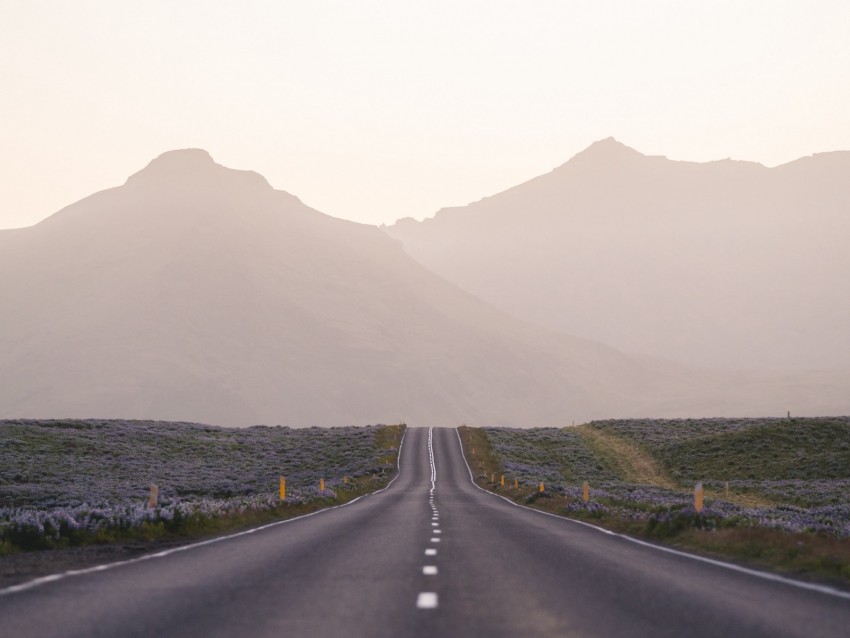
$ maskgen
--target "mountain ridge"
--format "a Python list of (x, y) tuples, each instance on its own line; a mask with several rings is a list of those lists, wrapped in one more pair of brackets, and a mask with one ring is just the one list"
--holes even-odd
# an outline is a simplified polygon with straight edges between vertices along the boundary
[[(547, 328), (604, 342), (629, 352), (641, 352), (697, 366), (786, 370), (850, 367), (842, 348), (850, 348), (850, 337), (837, 326), (850, 317), (850, 306), (840, 300), (838, 274), (850, 272), (839, 238), (850, 232), (847, 214), (850, 151), (820, 153), (771, 168), (756, 163), (732, 161), (697, 163), (624, 152), (621, 143), (609, 139), (595, 144), (552, 171), (466, 206), (441, 209), (434, 217), (421, 221), (405, 218), (383, 230), (404, 242), (406, 250), (429, 268), (494, 305)], [(584, 161), (584, 153), (609, 158), (612, 147), (623, 161)], [(616, 316), (633, 318), (631, 326)], [(829, 346), (828, 336), (842, 347)], [(807, 331), (813, 320), (821, 326)]]
[[(37, 225), (0, 236), (0, 298), (13, 312), (0, 313), (0, 401), (5, 417), (62, 418), (128, 418), (193, 421), (227, 425), (284, 424), (296, 426), (362, 424), (403, 420), (410, 424), (560, 425), (600, 417), (774, 414), (795, 381), (714, 374), (647, 356), (629, 355), (601, 343), (540, 328), (493, 307), (425, 268), (406, 253), (401, 243), (376, 227), (330, 218), (251, 173), (219, 166), (206, 152), (167, 154), (141, 177), (84, 198)], [(819, 389), (794, 403), (795, 411), (822, 415), (840, 406), (830, 378), (813, 377), (809, 384)]]
[(624, 354), (584, 340), (543, 337), (437, 277), (406, 256), (400, 244), (373, 227), (328, 217), (241, 171), (219, 167), (203, 152), (166, 154), (122, 185), (84, 198), (30, 229), (16, 230), (13, 248), (0, 255), (0, 293), (17, 311), (0, 318), (0, 402), (10, 416), (104, 416), (201, 420), (216, 423), (284, 422), (298, 425), (360, 423), (397, 419), (448, 424), (458, 420), (518, 423), (524, 414), (533, 421), (563, 413), (565, 396), (574, 404), (567, 411), (579, 414), (600, 402), (602, 386), (564, 373), (564, 364), (580, 365), (609, 380), (630, 364)]

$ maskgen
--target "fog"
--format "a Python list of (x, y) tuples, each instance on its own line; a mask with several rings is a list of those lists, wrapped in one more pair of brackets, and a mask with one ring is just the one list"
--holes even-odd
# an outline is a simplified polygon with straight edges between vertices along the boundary
[[(812, 414), (847, 412), (846, 378), (817, 374), (806, 377), (717, 374), (649, 357), (626, 354), (607, 345), (542, 328), (493, 307), (426, 269), (380, 228), (335, 219), (303, 205), (295, 196), (272, 188), (260, 174), (218, 166), (204, 150), (192, 149), (164, 153), (120, 186), (89, 196), (32, 227), (0, 232), (0, 409), (3, 417), (107, 417), (184, 420), (223, 424), (337, 425), (405, 421), (410, 424), (556, 425), (609, 416), (692, 416), (782, 414), (786, 409)], [(533, 294), (558, 296), (559, 290), (541, 277), (529, 291), (504, 274), (511, 266), (524, 273), (521, 232), (510, 243), (503, 218), (493, 232), (503, 232), (502, 255), (489, 266), (518, 297), (506, 309), (539, 320), (532, 308)], [(600, 310), (575, 302), (571, 313), (592, 315)], [(529, 234), (539, 231), (530, 215), (525, 216)], [(608, 305), (626, 317), (635, 310)], [(603, 258), (593, 268), (612, 272)], [(682, 331), (689, 330), (689, 317), (681, 316)]]

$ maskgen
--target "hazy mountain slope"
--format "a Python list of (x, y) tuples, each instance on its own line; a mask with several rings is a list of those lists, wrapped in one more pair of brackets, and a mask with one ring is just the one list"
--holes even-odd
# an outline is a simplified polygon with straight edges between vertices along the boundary
[(202, 150), (167, 152), (120, 187), (94, 194), (31, 228), (0, 232), (0, 404), (3, 416), (160, 418), (236, 424), (255, 422), (328, 425), (405, 419), (417, 423), (550, 423), (637, 410), (642, 404), (663, 401), (672, 389), (697, 383), (684, 377), (669, 388), (648, 367), (676, 376), (665, 364), (645, 364), (600, 345), (531, 330), (435, 276), (406, 255), (399, 244), (375, 228), (331, 218), (306, 207), (292, 195), (273, 190), (259, 174), (221, 168)]
[(422, 223), (406, 218), (385, 231), (402, 240), (408, 252), (431, 269), (504, 310), (547, 327), (605, 342), (627, 351), (642, 352), (691, 364), (728, 368), (799, 370), (850, 366), (850, 296), (844, 294), (850, 274), (850, 254), (845, 245), (850, 232), (850, 152), (820, 154), (772, 169), (757, 164), (730, 160), (700, 164), (647, 157), (611, 139), (600, 141), (548, 174), (463, 208), (444, 209)]
[(832, 379), (811, 378), (812, 391), (788, 406), (788, 379), (763, 380), (704, 373), (649, 358), (628, 356), (603, 345), (531, 327), (489, 306), (425, 269), (380, 229), (331, 218), (309, 208), (289, 194), (272, 189), (259, 174), (220, 167), (202, 150), (167, 152), (119, 187), (92, 195), (31, 228), (0, 232), (0, 414), (5, 417), (107, 417), (185, 420), (227, 424), (270, 423), (332, 425), (401, 420), (417, 424), (561, 424), (595, 417), (773, 414), (788, 408), (811, 414), (829, 413), (847, 405), (846, 393), (835, 391)]

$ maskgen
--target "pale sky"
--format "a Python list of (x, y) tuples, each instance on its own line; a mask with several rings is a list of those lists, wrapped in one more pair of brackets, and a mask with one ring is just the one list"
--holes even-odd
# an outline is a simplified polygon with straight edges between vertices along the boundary
[(830, 1), (497, 1), (406, 2), (365, 0), (328, 2), (100, 1), (0, 1), (0, 229), (31, 225), (92, 192), (118, 185), (165, 150), (188, 147), (206, 148), (221, 165), (261, 172), (271, 184), (334, 216), (378, 225), (406, 216), (427, 217), (443, 206), (463, 205), (549, 171), (598, 139), (612, 136), (644, 153), (698, 161), (730, 157), (775, 165), (817, 152), (850, 149), (850, 1)]

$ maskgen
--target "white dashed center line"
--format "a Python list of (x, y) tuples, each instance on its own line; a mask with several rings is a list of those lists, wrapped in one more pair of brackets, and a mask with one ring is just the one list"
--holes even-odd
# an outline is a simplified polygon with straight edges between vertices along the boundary
[(418, 595), (417, 602), (417, 608), (422, 609), (430, 609), (437, 608), (438, 604), (438, 598), (436, 593), (432, 592), (423, 592)]
[[(432, 510), (432, 520), (431, 525), (433, 534), (441, 534), (441, 530), (437, 529), (439, 525), (438, 521), (439, 517), (437, 508), (434, 501), (434, 494), (436, 487), (436, 467), (434, 459), (433, 442), (433, 428), (429, 428), (428, 437), (428, 450), (431, 473), (430, 480), (431, 484), (429, 492), (429, 504)], [(438, 607), (438, 596), (436, 592), (422, 592), (418, 594), (416, 605), (418, 609), (433, 609)], [(439, 573), (436, 565), (426, 565), (421, 568), (424, 576), (435, 576)], [(428, 548), (424, 552), (426, 556), (437, 556), (437, 550)], [(433, 536), (429, 539), (431, 543), (439, 543), (441, 539), (437, 536)]]

